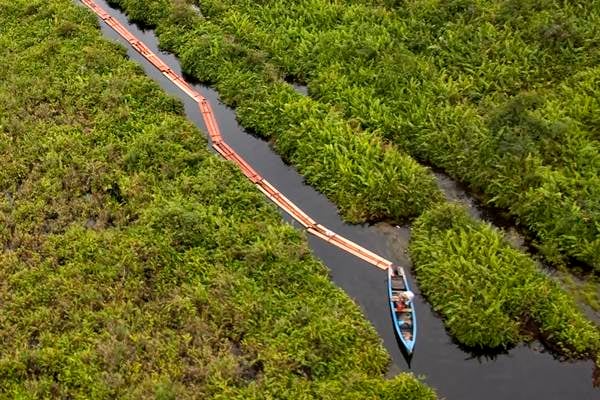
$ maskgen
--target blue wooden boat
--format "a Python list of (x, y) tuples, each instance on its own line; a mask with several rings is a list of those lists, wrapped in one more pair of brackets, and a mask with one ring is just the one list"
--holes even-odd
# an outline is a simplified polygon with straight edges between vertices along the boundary
[(394, 328), (399, 338), (403, 343), (408, 354), (412, 354), (415, 345), (417, 330), (416, 316), (413, 301), (408, 299), (411, 293), (404, 270), (400, 267), (390, 267), (388, 270), (388, 294)]

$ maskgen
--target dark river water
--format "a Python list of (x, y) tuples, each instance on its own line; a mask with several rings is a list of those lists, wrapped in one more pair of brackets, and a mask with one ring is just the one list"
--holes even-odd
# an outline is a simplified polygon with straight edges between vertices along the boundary
[[(407, 363), (400, 350), (392, 327), (386, 291), (386, 273), (310, 235), (309, 243), (315, 255), (329, 267), (333, 281), (358, 303), (379, 334), (392, 359), (390, 374), (409, 370), (424, 378), (425, 382), (436, 389), (441, 397), (458, 400), (471, 399), (600, 399), (600, 391), (594, 390), (592, 384), (593, 363), (589, 361), (559, 362), (538, 343), (515, 348), (506, 353), (490, 357), (472, 355), (461, 350), (447, 334), (440, 319), (420, 294), (419, 288), (411, 278), (416, 297), (416, 306), (419, 328), (415, 352), (411, 364)], [(304, 184), (302, 176), (282, 161), (266, 142), (247, 133), (236, 121), (235, 112), (220, 102), (218, 93), (202, 85), (193, 85), (211, 102), (224, 139), (264, 177), (318, 222), (375, 252), (410, 270), (410, 261), (406, 254), (410, 231), (409, 227), (396, 227), (385, 224), (371, 226), (349, 225), (342, 221), (334, 205), (311, 187)], [(148, 75), (170, 94), (184, 102), (187, 117), (201, 129), (206, 131), (196, 103), (177, 88), (106, 25), (101, 21), (102, 31), (106, 37), (123, 44), (128, 50), (129, 57), (139, 63)], [(101, 0), (99, 4), (163, 59), (176, 73), (181, 73), (180, 63), (173, 55), (159, 51), (154, 33), (131, 24), (120, 11), (111, 8)], [(462, 188), (447, 177), (438, 173), (437, 178), (448, 198), (461, 201), (470, 206), (474, 216), (482, 213)], [(306, 95), (306, 88), (296, 85), (296, 90)], [(287, 222), (299, 226), (287, 215), (282, 213)]]

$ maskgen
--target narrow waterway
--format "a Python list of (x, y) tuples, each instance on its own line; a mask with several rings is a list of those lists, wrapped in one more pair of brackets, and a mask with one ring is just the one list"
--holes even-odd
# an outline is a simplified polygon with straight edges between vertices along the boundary
[[(392, 358), (391, 375), (407, 369), (425, 377), (425, 382), (434, 387), (440, 395), (449, 399), (576, 399), (580, 400), (597, 398), (598, 394), (591, 386), (592, 361), (560, 362), (536, 343), (530, 346), (521, 346), (494, 357), (476, 356), (462, 351), (445, 332), (442, 322), (423, 299), (413, 280), (419, 329), (415, 354), (409, 366), (401, 353), (393, 331), (386, 294), (386, 273), (310, 235), (309, 243), (315, 255), (325, 263), (331, 271), (332, 280), (342, 288), (358, 303), (381, 337)], [(238, 124), (233, 110), (223, 105), (215, 91), (202, 85), (192, 85), (210, 101), (225, 141), (229, 144), (264, 177), (318, 222), (371, 250), (403, 266), (410, 272), (410, 262), (406, 254), (410, 231), (407, 227), (396, 227), (385, 224), (362, 226), (345, 224), (339, 216), (335, 206), (312, 188), (304, 184), (303, 179), (294, 169), (284, 163), (266, 142), (247, 133)], [(206, 131), (196, 103), (177, 88), (106, 25), (101, 21), (102, 32), (110, 39), (121, 43), (127, 48), (129, 57), (140, 64), (148, 75), (166, 91), (182, 101), (188, 118), (202, 130)], [(124, 25), (175, 71), (181, 73), (180, 64), (174, 56), (158, 50), (157, 40), (152, 31), (144, 31), (129, 23), (125, 15), (107, 5), (105, 1), (99, 0), (98, 4)], [(456, 198), (470, 204), (474, 212), (478, 212), (476, 205), (459, 187), (446, 177), (439, 175), (438, 179), (449, 198)], [(284, 214), (285, 219), (297, 227), (290, 217)], [(297, 87), (304, 92), (305, 88)]]

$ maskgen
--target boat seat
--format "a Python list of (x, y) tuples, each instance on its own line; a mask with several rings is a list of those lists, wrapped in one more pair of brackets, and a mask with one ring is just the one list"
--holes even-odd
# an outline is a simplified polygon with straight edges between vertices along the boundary
[(391, 285), (393, 290), (400, 290), (405, 291), (406, 289), (406, 287), (403, 280), (392, 280)]

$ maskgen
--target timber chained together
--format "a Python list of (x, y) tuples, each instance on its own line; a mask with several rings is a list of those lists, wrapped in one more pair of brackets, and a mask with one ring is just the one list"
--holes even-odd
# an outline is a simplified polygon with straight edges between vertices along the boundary
[(98, 15), (101, 19), (124, 39), (128, 41), (130, 45), (174, 84), (198, 103), (213, 148), (226, 159), (235, 163), (246, 177), (251, 181), (274, 203), (301, 224), (308, 232), (345, 251), (381, 269), (386, 270), (394, 266), (392, 262), (372, 252), (317, 223), (309, 216), (259, 174), (223, 140), (211, 107), (207, 99), (189, 85), (181, 76), (177, 74), (153, 52), (144, 44), (140, 41), (121, 24), (92, 0), (81, 0), (85, 5)]

